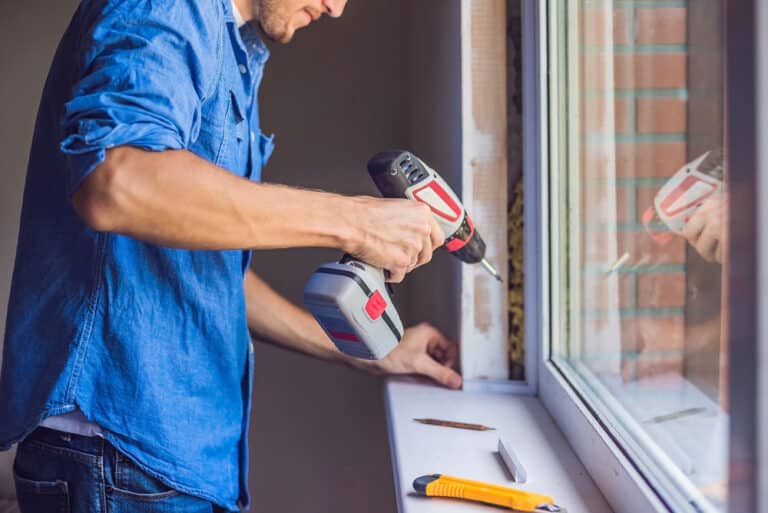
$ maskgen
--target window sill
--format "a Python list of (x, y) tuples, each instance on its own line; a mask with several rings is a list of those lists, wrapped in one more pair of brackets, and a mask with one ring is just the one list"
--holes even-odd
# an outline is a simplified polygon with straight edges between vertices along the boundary
[[(634, 432), (638, 433), (650, 443), (657, 445), (666, 464), (679, 468), (685, 479), (707, 495), (708, 499), (717, 502), (720, 509), (725, 509), (725, 492), (727, 480), (727, 449), (728, 415), (712, 400), (686, 379), (676, 374), (662, 374), (643, 378), (627, 383), (618, 378), (613, 379), (590, 377), (599, 384), (593, 389), (603, 396), (615, 398), (627, 415), (623, 420), (626, 425), (632, 424)], [(578, 364), (576, 368), (582, 377), (591, 375), (590, 369)]]
[[(399, 513), (492, 512), (499, 508), (459, 500), (421, 497), (413, 493), (412, 482), (416, 477), (427, 474), (441, 473), (525, 489), (553, 496), (558, 504), (566, 508), (569, 513), (611, 513), (610, 509), (602, 495), (537, 397), (481, 392), (451, 391), (411, 378), (389, 379), (385, 388), (388, 424)], [(513, 448), (528, 473), (528, 482), (524, 484), (512, 483), (496, 452), (499, 437), (518, 442)], [(412, 419), (425, 417), (477, 423), (495, 427), (495, 431), (478, 432), (418, 424)]]

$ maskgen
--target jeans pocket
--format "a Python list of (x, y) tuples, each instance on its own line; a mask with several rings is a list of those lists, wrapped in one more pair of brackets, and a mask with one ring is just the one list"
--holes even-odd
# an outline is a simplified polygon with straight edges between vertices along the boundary
[(60, 513), (70, 513), (68, 485), (66, 481), (38, 481), (25, 478), (20, 476), (14, 470), (14, 478), (17, 497), (21, 513), (37, 513), (41, 512)]
[(108, 489), (113, 494), (132, 499), (143, 501), (157, 501), (180, 495), (179, 491), (173, 489), (154, 477), (148, 474), (139, 467), (128, 458), (115, 450), (114, 471), (114, 486)]

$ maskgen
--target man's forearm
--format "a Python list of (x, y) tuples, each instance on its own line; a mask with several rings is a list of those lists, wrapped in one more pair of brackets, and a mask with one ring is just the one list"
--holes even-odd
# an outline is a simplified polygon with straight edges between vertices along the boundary
[(309, 313), (290, 302), (275, 291), (253, 272), (249, 271), (246, 276), (244, 285), (246, 298), (248, 325), (253, 336), (267, 340), (289, 349), (302, 352), (322, 359), (341, 362), (362, 369), (373, 370), (371, 362), (350, 357), (339, 351), (325, 333), (317, 322)]
[(352, 197), (285, 186), (256, 183), (231, 173), (185, 150), (154, 152), (123, 146), (108, 150), (106, 158), (78, 187), (72, 195), (72, 206), (86, 224), (94, 230), (119, 233), (157, 245), (185, 249), (225, 250), (230, 249), (262, 249), (304, 247), (331, 247), (340, 249), (373, 265), (390, 271), (390, 280), (399, 283), (407, 272), (430, 261), (434, 249), (443, 244), (445, 236), (427, 205), (403, 198)]
[(80, 215), (96, 230), (117, 232), (164, 246), (192, 249), (221, 249), (307, 247), (343, 247), (354, 235), (345, 219), (355, 208), (353, 199), (323, 192), (303, 190), (284, 186), (255, 183), (226, 171), (187, 151), (148, 152), (133, 148), (124, 147), (108, 150), (106, 161), (90, 175), (73, 196), (73, 202)]

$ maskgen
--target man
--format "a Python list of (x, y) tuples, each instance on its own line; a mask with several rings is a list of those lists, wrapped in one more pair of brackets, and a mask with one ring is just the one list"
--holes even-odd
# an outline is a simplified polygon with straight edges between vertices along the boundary
[(43, 95), (30, 158), (8, 316), (0, 394), (0, 449), (22, 440), (15, 463), (16, 485), (23, 513), (62, 511), (237, 511), (238, 504), (247, 506), (246, 477), (252, 355), (249, 332), (287, 347), (375, 372), (424, 374), (457, 389), (462, 379), (452, 370), (457, 348), (433, 327), (423, 324), (407, 330), (399, 347), (380, 362), (358, 361), (340, 354), (310, 315), (286, 301), (249, 270), (250, 249), (309, 246), (337, 248), (391, 271), (392, 281), (401, 281), (406, 272), (426, 263), (445, 237), (425, 206), (406, 200), (343, 196), (258, 183), (273, 140), (260, 132), (256, 93), (268, 52), (255, 30), (286, 44), (298, 29), (325, 15), (340, 17), (347, 0), (87, 0), (82, 2), (57, 51)]

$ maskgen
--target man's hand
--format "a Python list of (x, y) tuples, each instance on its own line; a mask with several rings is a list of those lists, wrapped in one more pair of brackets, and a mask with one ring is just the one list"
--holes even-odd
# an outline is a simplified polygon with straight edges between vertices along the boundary
[(356, 235), (344, 248), (347, 252), (369, 264), (385, 269), (391, 273), (387, 281), (400, 282), (407, 273), (431, 260), (433, 251), (444, 243), (445, 235), (427, 205), (407, 199), (377, 198), (360, 196), (352, 198), (357, 207), (349, 213), (354, 217), (348, 223), (357, 227)]
[(272, 289), (250, 269), (246, 275), (244, 284), (249, 328), (254, 336), (262, 340), (274, 343), (287, 349), (297, 351), (330, 361), (342, 362), (355, 368), (376, 374), (418, 374), (427, 376), (450, 388), (459, 388), (462, 383), (461, 376), (452, 369), (458, 361), (458, 347), (430, 324), (423, 323), (405, 330), (404, 336), (396, 348), (385, 358), (377, 361), (355, 358), (339, 351), (310, 313), (291, 303)]
[(686, 224), (682, 232), (683, 237), (690, 243), (706, 261), (722, 263), (722, 256), (724, 236), (725, 218), (727, 210), (727, 202), (724, 195), (719, 194), (710, 197), (697, 209)]
[(405, 330), (404, 336), (396, 348), (388, 355), (374, 364), (375, 371), (391, 374), (417, 374), (429, 377), (445, 387), (456, 389), (460, 388), (462, 384), (462, 377), (453, 369), (458, 360), (458, 346), (447, 338), (434, 327), (426, 323), (422, 323)]

